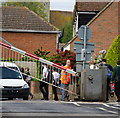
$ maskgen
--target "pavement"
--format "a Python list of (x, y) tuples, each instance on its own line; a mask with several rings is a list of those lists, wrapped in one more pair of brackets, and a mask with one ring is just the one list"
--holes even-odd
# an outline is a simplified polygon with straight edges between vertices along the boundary
[(4, 100), (6, 101), (1, 101), (2, 107), (2, 118), (28, 118), (26, 117), (32, 118), (49, 117), (53, 118), (55, 117), (60, 118), (67, 117), (72, 118), (76, 117), (83, 118), (100, 118), (98, 117), (107, 118), (119, 118), (120, 108), (120, 104), (119, 104), (116, 102), (105, 103), (99, 102), (73, 102), (55, 101), (50, 101), (32, 100), (25, 101), (21, 100), (16, 100), (10, 101)]

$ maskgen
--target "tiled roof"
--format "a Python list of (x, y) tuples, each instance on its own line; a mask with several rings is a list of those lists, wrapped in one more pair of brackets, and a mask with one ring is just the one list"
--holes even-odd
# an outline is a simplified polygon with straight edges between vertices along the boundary
[(74, 7), (73, 16), (73, 21), (75, 21), (76, 12), (98, 12), (102, 10), (108, 3), (109, 2), (84, 2), (81, 0), (75, 0), (77, 1)]
[(59, 29), (58, 29), (54, 26), (48, 22), (46, 21), (42, 18), (36, 14), (32, 11), (25, 7), (13, 7), (4, 6), (0, 7), (2, 8), (2, 29), (9, 29), (7, 30), (11, 29), (24, 30), (30, 30), (45, 31), (59, 31)]
[(106, 6), (107, 2), (76, 2), (76, 11), (101, 11), (103, 8), (104, 7)]

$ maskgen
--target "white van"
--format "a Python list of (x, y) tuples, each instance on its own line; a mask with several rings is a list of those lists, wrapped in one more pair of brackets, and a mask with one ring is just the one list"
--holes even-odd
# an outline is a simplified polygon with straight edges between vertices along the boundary
[(13, 63), (7, 62), (0, 62), (0, 90), (2, 90), (2, 96), (0, 97), (5, 98), (11, 99), (16, 98), (23, 98), (23, 100), (28, 100), (29, 91), (29, 87), (27, 83), (24, 81), (21, 73), (17, 65)]

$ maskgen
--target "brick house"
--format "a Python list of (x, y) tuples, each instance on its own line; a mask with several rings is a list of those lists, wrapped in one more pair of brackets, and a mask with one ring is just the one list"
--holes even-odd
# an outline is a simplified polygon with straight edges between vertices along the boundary
[[(76, 28), (77, 30), (75, 30), (76, 32), (74, 35), (74, 37), (67, 43), (63, 46), (63, 50), (67, 49), (73, 51), (74, 45), (74, 41), (81, 41), (78, 39), (78, 28), (82, 25), (88, 25), (92, 32), (92, 36), (90, 40), (88, 41), (91, 42), (95, 43), (95, 53), (99, 53), (97, 52), (103, 49), (104, 49), (108, 50), (114, 39), (115, 38), (117, 37), (119, 33), (118, 30), (119, 24), (118, 20), (119, 16), (118, 17), (119, 13), (118, 15), (119, 7), (119, 2), (115, 2), (101, 3), (100, 1), (99, 5), (101, 10), (94, 15), (94, 16), (89, 19), (91, 19), (90, 21), (86, 21), (86, 23), (80, 24), (79, 24), (78, 20), (77, 23), (77, 28)], [(92, 8), (86, 4), (88, 4), (88, 3), (81, 3), (84, 4), (82, 8), (80, 9), (88, 9), (88, 10)], [(75, 12), (77, 7), (81, 8), (80, 7), (78, 3), (77, 3), (75, 4), (78, 6), (75, 6), (75, 10), (74, 10)], [(95, 5), (97, 3), (94, 3), (90, 2), (89, 5), (93, 6), (93, 4)], [(93, 9), (94, 8), (99, 8), (94, 6)], [(75, 13), (76, 15), (76, 12)]]
[(60, 32), (57, 28), (48, 22), (43, 19), (39, 16), (25, 7), (13, 7), (3, 6), (2, 9), (2, 28), (0, 29), (2, 34), (2, 36), (3, 38), (14, 46), (18, 48), (26, 51), (30, 53), (34, 54), (34, 52), (42, 46), (44, 50), (45, 49), (51, 52), (50, 54), (56, 53), (57, 46), (59, 42), (58, 40)]

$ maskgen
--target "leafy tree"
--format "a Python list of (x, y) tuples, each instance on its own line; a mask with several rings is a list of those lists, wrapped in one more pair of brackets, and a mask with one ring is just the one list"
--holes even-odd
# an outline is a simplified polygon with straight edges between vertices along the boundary
[(107, 63), (114, 67), (116, 66), (116, 63), (119, 59), (120, 61), (120, 35), (118, 36), (114, 39), (114, 40), (107, 53), (105, 57), (107, 59)]
[(23, 7), (27, 7), (28, 8), (40, 16), (45, 19), (46, 15), (47, 14), (43, 11), (45, 11), (45, 7), (43, 6), (44, 5), (39, 2), (4, 2), (3, 1), (2, 6), (12, 6)]
[(72, 16), (71, 19), (71, 23), (64, 23), (64, 27), (59, 27), (58, 28), (62, 31), (63, 28), (64, 28), (64, 36), (60, 39), (60, 43), (66, 43), (70, 40), (72, 39), (73, 35), (73, 27), (72, 23), (73, 25), (72, 20)]

